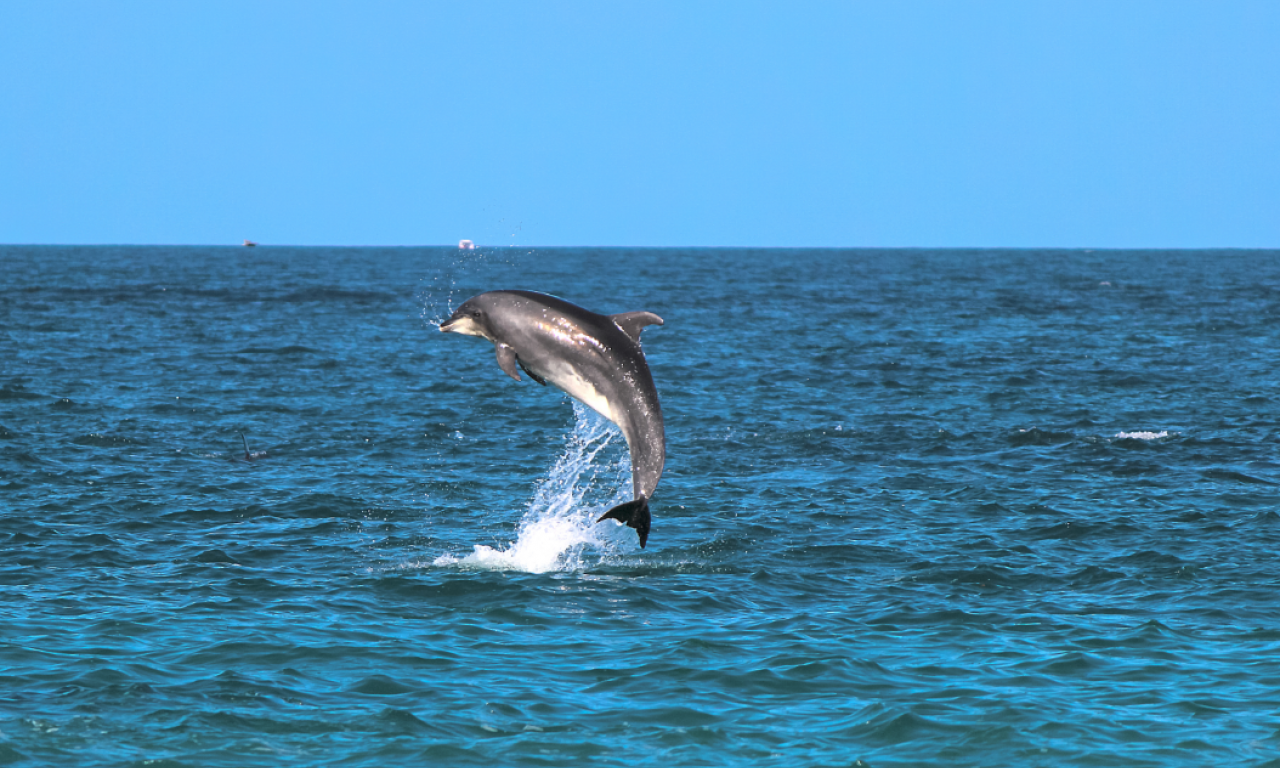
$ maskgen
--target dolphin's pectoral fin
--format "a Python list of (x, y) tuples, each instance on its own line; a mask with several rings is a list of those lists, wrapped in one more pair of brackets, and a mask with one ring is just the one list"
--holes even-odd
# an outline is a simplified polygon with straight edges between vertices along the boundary
[(611, 315), (610, 318), (625, 334), (638, 343), (642, 329), (649, 325), (663, 325), (663, 319), (653, 313), (645, 311), (636, 311)]
[(601, 522), (608, 519), (617, 520), (636, 530), (638, 535), (641, 548), (645, 548), (650, 529), (651, 519), (647, 498), (641, 496), (633, 500), (612, 508), (596, 521)]
[(517, 381), (522, 381), (516, 369), (517, 365), (517, 357), (515, 351), (511, 346), (500, 343), (495, 344), (497, 361), (502, 370), (512, 378)]
[(541, 385), (546, 386), (547, 384), (546, 380), (542, 377), (530, 370), (517, 355), (516, 360), (520, 368), (536, 382)]

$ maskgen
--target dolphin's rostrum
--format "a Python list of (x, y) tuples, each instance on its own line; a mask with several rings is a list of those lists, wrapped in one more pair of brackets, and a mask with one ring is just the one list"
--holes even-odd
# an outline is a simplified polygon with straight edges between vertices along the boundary
[(499, 367), (516, 381), (521, 380), (517, 367), (541, 384), (551, 383), (619, 426), (626, 440), (631, 456), (634, 499), (611, 509), (598, 520), (615, 519), (637, 530), (641, 548), (645, 548), (650, 528), (649, 500), (657, 486), (665, 463), (664, 423), (657, 392), (638, 339), (644, 326), (664, 324), (661, 318), (650, 312), (628, 312), (609, 316), (597, 314), (551, 295), (521, 290), (504, 290), (482, 293), (464, 302), (439, 330), (483, 337), (494, 343)]

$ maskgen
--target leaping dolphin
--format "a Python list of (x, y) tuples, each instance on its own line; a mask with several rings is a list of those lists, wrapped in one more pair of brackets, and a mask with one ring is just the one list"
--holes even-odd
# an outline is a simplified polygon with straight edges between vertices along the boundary
[(438, 328), (442, 331), (482, 337), (494, 343), (499, 367), (512, 378), (521, 382), (517, 366), (540, 384), (551, 383), (616, 424), (625, 437), (631, 456), (634, 499), (609, 510), (597, 520), (615, 519), (637, 530), (641, 549), (646, 546), (651, 520), (648, 502), (659, 482), (665, 462), (664, 422), (655, 386), (638, 340), (643, 327), (664, 324), (656, 314), (642, 311), (603, 316), (548, 294), (519, 290), (501, 290), (483, 293), (467, 300)]

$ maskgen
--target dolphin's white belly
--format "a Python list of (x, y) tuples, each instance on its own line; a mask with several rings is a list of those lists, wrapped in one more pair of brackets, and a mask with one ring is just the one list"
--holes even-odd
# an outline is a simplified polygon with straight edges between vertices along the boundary
[(562, 365), (543, 375), (547, 380), (574, 398), (580, 401), (615, 424), (619, 423), (613, 411), (607, 398), (597, 390), (595, 386), (584, 378), (574, 369), (570, 366)]

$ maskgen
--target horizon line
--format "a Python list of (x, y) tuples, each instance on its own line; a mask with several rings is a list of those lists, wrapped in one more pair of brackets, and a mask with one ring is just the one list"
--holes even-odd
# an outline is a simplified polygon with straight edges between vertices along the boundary
[(877, 245), (695, 245), (541, 244), (477, 244), (471, 249), (464, 249), (455, 244), (310, 244), (254, 242), (252, 247), (241, 243), (126, 243), (46, 242), (42, 243), (0, 243), (0, 248), (21, 247), (118, 247), (155, 248), (226, 248), (230, 249), (257, 248), (364, 248), (484, 250), (555, 249), (581, 248), (651, 250), (863, 250), (898, 251), (950, 250), (965, 251), (1018, 251), (1023, 250), (1096, 252), (1101, 251), (1215, 251), (1229, 250), (1252, 251), (1267, 251), (1280, 250), (1280, 246), (1244, 246), (1232, 245), (1210, 246), (1103, 246), (1030, 245)]

